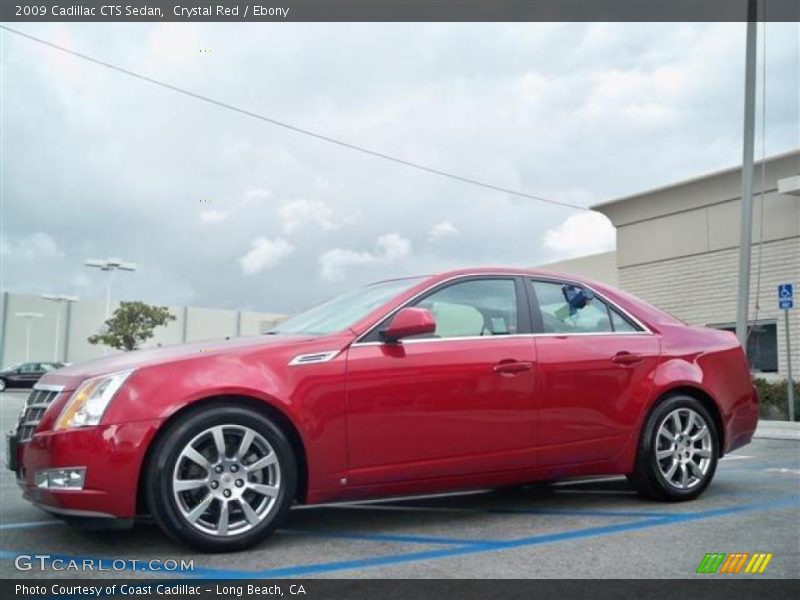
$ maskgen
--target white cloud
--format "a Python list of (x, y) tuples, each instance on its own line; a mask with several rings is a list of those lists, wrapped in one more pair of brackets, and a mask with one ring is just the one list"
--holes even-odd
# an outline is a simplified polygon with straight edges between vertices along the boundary
[(428, 234), (428, 241), (435, 242), (443, 238), (457, 234), (458, 230), (448, 219), (433, 226)]
[(273, 240), (263, 237), (259, 237), (252, 241), (250, 250), (243, 256), (238, 259), (245, 274), (250, 275), (258, 273), (267, 268), (271, 268), (276, 266), (295, 251), (295, 247), (290, 243), (280, 237)]
[(291, 234), (309, 225), (314, 225), (323, 231), (335, 231), (356, 221), (357, 215), (353, 214), (345, 216), (337, 215), (333, 209), (323, 201), (313, 201), (301, 199), (284, 203), (279, 210), (279, 215), (284, 224), (283, 226), (285, 234)]
[(339, 281), (344, 278), (345, 270), (350, 267), (377, 264), (383, 264), (403, 259), (411, 253), (411, 244), (409, 240), (395, 233), (390, 233), (378, 237), (376, 241), (376, 247), (374, 252), (360, 251), (338, 248), (327, 251), (319, 257), (319, 261), (322, 277), (329, 281)]
[(251, 187), (246, 190), (244, 198), (240, 204), (247, 206), (250, 204), (258, 203), (262, 200), (267, 199), (273, 196), (272, 192), (268, 189)]
[(569, 216), (560, 224), (546, 231), (543, 237), (544, 248), (550, 252), (555, 259), (565, 259), (612, 250), (615, 246), (615, 230), (612, 224), (604, 215), (594, 212), (583, 212)]
[(411, 248), (411, 244), (409, 240), (395, 233), (390, 233), (378, 237), (376, 245), (379, 250), (379, 258), (385, 260), (398, 260), (404, 258), (410, 254)]
[(4, 239), (0, 243), (0, 254), (11, 257), (27, 259), (49, 259), (60, 258), (64, 256), (63, 252), (49, 234), (42, 232), (37, 232), (30, 235), (11, 242)]
[(229, 213), (227, 211), (221, 210), (210, 209), (201, 211), (200, 216), (201, 222), (206, 224), (210, 223), (214, 223), (222, 221), (226, 219)]

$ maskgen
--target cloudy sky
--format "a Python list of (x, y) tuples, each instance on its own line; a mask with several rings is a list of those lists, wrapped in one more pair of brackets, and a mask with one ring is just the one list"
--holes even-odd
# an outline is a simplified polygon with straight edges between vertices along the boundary
[[(180, 95), (1, 31), (2, 83), (2, 288), (12, 291), (70, 293), (86, 298), (104, 297), (102, 274), (82, 266), (84, 259), (118, 256), (140, 265), (136, 274), (120, 274), (114, 286), (115, 297), (165, 303), (292, 312), (346, 289), (376, 279), (478, 264), (533, 265), (614, 248), (614, 232), (604, 217), (490, 191), (367, 156)], [(740, 163), (745, 25), (732, 24), (21, 24), (20, 30), (120, 66), (245, 109), (371, 149), (497, 185), (585, 206)], [(767, 28), (766, 149), (770, 155), (798, 147), (799, 25), (770, 23)]]

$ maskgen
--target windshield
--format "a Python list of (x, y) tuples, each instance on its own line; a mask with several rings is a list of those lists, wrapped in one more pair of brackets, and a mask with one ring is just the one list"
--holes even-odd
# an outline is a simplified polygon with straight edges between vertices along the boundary
[(389, 281), (372, 285), (355, 290), (322, 303), (279, 324), (277, 328), (266, 333), (273, 334), (289, 334), (324, 335), (344, 330), (352, 326), (372, 311), (394, 297), (416, 285), (425, 278), (416, 277)]
[(23, 363), (13, 363), (9, 365), (2, 369), (4, 371), (9, 371), (14, 370), (22, 366)]

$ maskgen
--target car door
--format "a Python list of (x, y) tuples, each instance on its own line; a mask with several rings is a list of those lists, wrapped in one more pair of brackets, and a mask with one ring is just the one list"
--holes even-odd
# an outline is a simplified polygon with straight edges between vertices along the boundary
[(587, 462), (609, 458), (618, 453), (633, 430), (651, 385), (650, 375), (657, 363), (660, 351), (660, 340), (642, 325), (606, 300), (589, 291), (584, 307), (579, 308), (580, 301), (571, 303), (569, 299), (587, 291), (579, 286), (559, 281), (531, 279), (529, 283), (534, 309), (533, 321), (536, 335), (540, 398), (537, 428), (537, 463), (542, 466)]
[(34, 385), (42, 375), (39, 363), (25, 363), (20, 367), (17, 381), (19, 385), (30, 386)]
[(382, 343), (378, 331), (389, 323), (391, 315), (371, 333), (348, 350), (347, 385), (349, 484), (357, 485), (479, 473), (533, 465), (536, 348), (530, 333), (530, 316), (523, 280), (513, 277), (471, 277), (440, 285), (407, 304), (432, 310), (438, 324), (434, 336), (402, 340), (398, 343)]

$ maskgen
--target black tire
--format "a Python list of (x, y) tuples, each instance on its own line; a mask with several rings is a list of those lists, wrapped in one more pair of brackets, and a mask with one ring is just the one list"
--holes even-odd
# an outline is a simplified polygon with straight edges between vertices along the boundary
[[(675, 502), (692, 500), (699, 496), (712, 481), (717, 465), (720, 449), (719, 435), (714, 420), (702, 403), (695, 398), (681, 394), (668, 397), (655, 406), (648, 418), (642, 431), (633, 473), (626, 476), (634, 489), (643, 497), (662, 501)], [(710, 433), (710, 453), (708, 466), (702, 478), (698, 477), (699, 481), (687, 489), (682, 489), (667, 479), (663, 472), (656, 455), (659, 442), (657, 438), (658, 430), (668, 417), (678, 409), (688, 409), (700, 417)], [(667, 463), (671, 464), (671, 458), (666, 458), (662, 464), (667, 468)]]
[[(234, 403), (220, 403), (193, 411), (174, 422), (160, 436), (152, 450), (144, 481), (146, 500), (154, 520), (162, 530), (175, 540), (206, 552), (223, 552), (238, 551), (254, 546), (266, 538), (284, 521), (295, 498), (297, 486), (297, 462), (291, 445), (282, 430), (267, 417), (259, 412)], [(215, 426), (235, 427), (240, 426), (248, 428), (263, 436), (275, 453), (280, 471), (280, 487), (271, 507), (261, 522), (244, 532), (223, 537), (204, 532), (189, 523), (180, 509), (173, 493), (173, 474), (182, 451), (196, 436)]]

